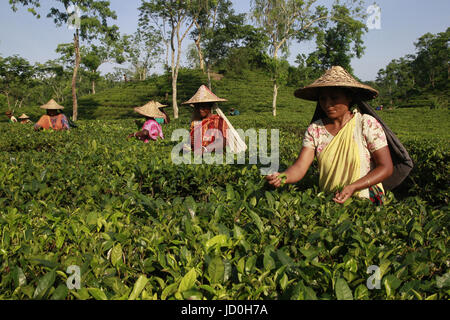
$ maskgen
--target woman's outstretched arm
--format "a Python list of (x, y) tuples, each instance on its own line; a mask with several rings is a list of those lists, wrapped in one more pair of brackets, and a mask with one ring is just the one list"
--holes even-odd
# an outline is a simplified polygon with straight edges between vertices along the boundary
[[(303, 147), (298, 158), (294, 164), (290, 167), (283, 173), (286, 177), (285, 183), (293, 184), (303, 179), (311, 165), (314, 159), (315, 155), (315, 151), (313, 148)], [(272, 185), (277, 188), (281, 186), (282, 180), (280, 177), (281, 173), (276, 173), (266, 177), (266, 180)]]

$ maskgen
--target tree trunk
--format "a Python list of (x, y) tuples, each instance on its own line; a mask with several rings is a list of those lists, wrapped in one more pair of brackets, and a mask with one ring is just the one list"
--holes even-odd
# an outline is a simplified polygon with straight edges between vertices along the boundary
[(92, 80), (92, 94), (95, 95), (96, 94), (95, 85), (95, 80)]
[(198, 39), (195, 40), (195, 44), (197, 48), (199, 57), (199, 62), (200, 68), (204, 73), (205, 71), (205, 66), (203, 54), (201, 46), (201, 36), (199, 36)]
[(273, 103), (272, 107), (273, 111), (273, 116), (276, 117), (277, 115), (277, 102), (278, 88), (277, 84), (278, 70), (277, 61), (278, 63), (278, 47), (276, 47), (274, 51), (274, 57), (273, 55), (275, 65), (274, 69), (273, 80), (274, 84), (273, 99)]
[(6, 96), (7, 100), (8, 108), (8, 110), (11, 110), (11, 106), (9, 96), (9, 92), (5, 91), (7, 92), (4, 92)]
[(178, 114), (177, 95), (177, 76), (175, 62), (175, 47), (174, 43), (175, 31), (175, 27), (176, 26), (172, 25), (171, 40), (171, 60), (172, 80), (172, 102), (174, 115), (174, 119), (178, 119)]
[(166, 51), (165, 64), (166, 68), (168, 67), (169, 63), (169, 55), (170, 41), (166, 41)]
[(212, 90), (211, 75), (210, 64), (208, 63), (207, 67), (208, 81), (208, 85), (210, 90)]
[(393, 107), (392, 91), (392, 87), (390, 86), (389, 86), (389, 90), (390, 102), (390, 106)]
[(174, 119), (178, 119), (179, 113), (177, 101), (177, 79), (178, 75), (179, 74), (175, 73), (172, 79), (172, 99), (174, 114)]
[(73, 110), (73, 121), (77, 121), (78, 115), (78, 105), (77, 100), (76, 83), (78, 71), (81, 61), (80, 51), (79, 44), (79, 30), (77, 29), (75, 34), (74, 37), (74, 45), (76, 57), (75, 60), (75, 65), (73, 73), (72, 84), (72, 88)]
[(181, 47), (182, 43), (181, 43), (180, 39), (178, 39), (177, 58), (174, 74), (172, 81), (173, 98), (174, 116), (175, 119), (178, 119), (179, 113), (177, 101), (177, 82), (179, 71), (180, 66), (181, 52), (182, 48)]
[(274, 80), (274, 84), (273, 99), (273, 116), (276, 117), (277, 115), (277, 99), (278, 91), (278, 87), (276, 83), (276, 80)]

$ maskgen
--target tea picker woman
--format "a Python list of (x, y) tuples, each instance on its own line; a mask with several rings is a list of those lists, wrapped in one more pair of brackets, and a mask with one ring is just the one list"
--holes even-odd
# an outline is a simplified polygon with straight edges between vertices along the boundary
[[(164, 109), (169, 106), (165, 105), (163, 105), (158, 102), (154, 102), (158, 108), (161, 113), (162, 114), (158, 117), (154, 118), (155, 121), (161, 125), (168, 124), (170, 123), (170, 118)], [(143, 124), (143, 122), (139, 120), (135, 120), (135, 123), (138, 127), (138, 129), (142, 128)]]
[(32, 122), (30, 120), (29, 116), (25, 115), (27, 114), (22, 114), (19, 118), (21, 124), (31, 124)]
[(316, 111), (311, 124), (306, 131), (301, 152), (296, 162), (282, 174), (276, 173), (266, 177), (270, 184), (276, 187), (280, 187), (282, 183), (295, 183), (301, 180), (305, 176), (315, 157), (318, 161), (320, 178), (319, 183), (321, 190), (335, 193), (334, 201), (343, 205), (351, 196), (368, 199), (378, 205), (382, 205), (385, 189), (394, 189), (406, 178), (413, 166), (412, 162), (407, 152), (392, 132), (382, 121), (376, 113), (365, 101), (376, 98), (378, 94), (376, 90), (355, 80), (350, 74), (341, 67), (337, 66), (330, 69), (320, 78), (311, 85), (296, 91), (295, 96), (302, 99), (313, 101), (317, 101)]
[(58, 131), (65, 130), (70, 130), (69, 122), (67, 118), (61, 111), (65, 108), (58, 104), (55, 100), (51, 99), (48, 103), (39, 108), (46, 110), (46, 115), (43, 115), (38, 122), (34, 126), (34, 130), (38, 131), (43, 129), (48, 130), (50, 129)]
[(13, 112), (9, 110), (7, 111), (6, 112), (6, 116), (7, 116), (9, 120), (8, 122), (11, 123), (16, 123), (19, 121), (13, 116)]
[(157, 103), (159, 109), (163, 115), (163, 117), (159, 118), (155, 118), (156, 121), (161, 125), (165, 124), (169, 124), (170, 122), (170, 118), (169, 116), (164, 109), (169, 106), (165, 105), (163, 105), (159, 103)]
[[(218, 108), (217, 103), (227, 101), (226, 99), (220, 98), (213, 93), (208, 87), (202, 85), (191, 99), (182, 104), (193, 106), (193, 111), (190, 134), (190, 145), (184, 147), (186, 151), (194, 150), (194, 153), (198, 154), (215, 152), (222, 153), (227, 146), (230, 153), (238, 153), (246, 150), (247, 147), (222, 111)], [(212, 114), (213, 108), (218, 114)]]
[(134, 111), (144, 116), (146, 120), (143, 126), (141, 131), (131, 134), (126, 139), (134, 138), (133, 137), (146, 143), (148, 143), (152, 140), (155, 141), (159, 138), (164, 139), (164, 137), (161, 125), (154, 118), (164, 118), (164, 115), (159, 109), (160, 104), (154, 101), (150, 101), (150, 102), (143, 106), (138, 108), (135, 108)]

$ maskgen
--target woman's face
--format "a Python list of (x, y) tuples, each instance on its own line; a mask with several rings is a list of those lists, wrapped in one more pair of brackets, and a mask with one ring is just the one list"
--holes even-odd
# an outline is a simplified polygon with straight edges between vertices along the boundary
[(212, 107), (208, 104), (200, 104), (196, 106), (198, 112), (202, 119), (206, 118), (210, 115)]
[(319, 103), (322, 109), (326, 114), (329, 119), (335, 119), (344, 116), (349, 110), (349, 106), (351, 102), (351, 98), (346, 95), (345, 91), (339, 88), (324, 88), (320, 90), (319, 97)]
[(47, 110), (47, 114), (50, 116), (54, 116), (58, 115), (58, 111), (56, 110)]

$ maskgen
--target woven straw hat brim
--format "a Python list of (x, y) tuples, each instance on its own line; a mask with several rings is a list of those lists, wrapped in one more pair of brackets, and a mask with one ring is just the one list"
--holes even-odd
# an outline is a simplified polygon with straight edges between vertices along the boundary
[(155, 102), (155, 103), (158, 108), (164, 108), (168, 107), (168, 105), (164, 105), (158, 102)]
[(194, 96), (189, 100), (181, 104), (186, 105), (193, 105), (201, 103), (209, 103), (222, 102), (226, 102), (229, 100), (217, 97), (214, 93), (213, 93), (204, 85), (202, 85)]
[(25, 114), (22, 115), (18, 118), (21, 119), (30, 119), (28, 118), (30, 117)]
[(321, 88), (332, 87), (340, 87), (352, 89), (361, 100), (366, 101), (374, 99), (378, 96), (379, 92), (373, 88), (357, 81), (346, 71), (342, 67), (336, 66), (327, 71), (323, 76), (310, 85), (295, 91), (294, 95), (298, 98), (306, 100), (315, 101), (319, 101), (319, 93)]
[(163, 118), (165, 115), (160, 111), (158, 106), (156, 105), (158, 104), (153, 101), (152, 101), (141, 107), (134, 108), (134, 111), (144, 116), (150, 117), (153, 118)]
[(47, 104), (43, 105), (40, 107), (41, 109), (52, 110), (60, 110), (64, 109), (64, 107), (60, 105), (54, 100), (52, 98)]

